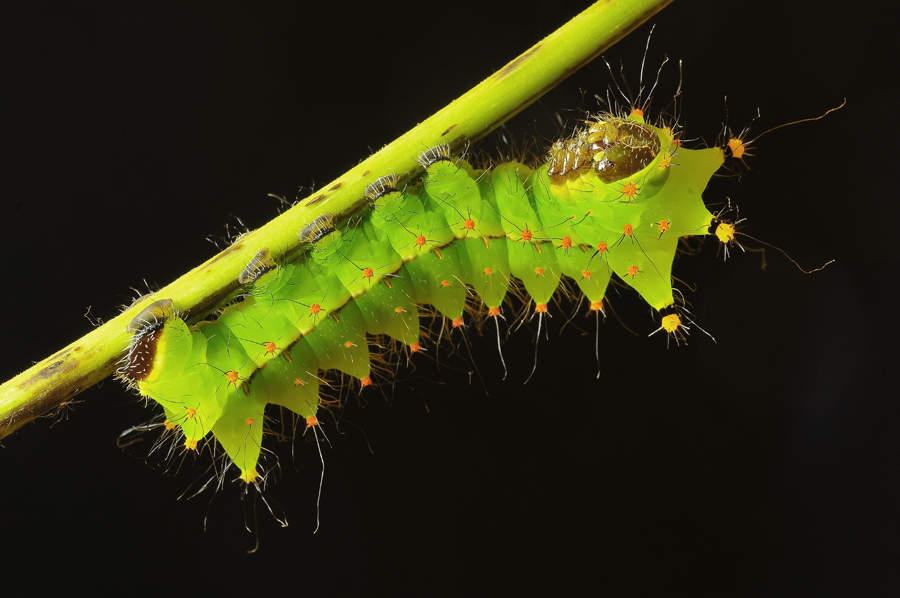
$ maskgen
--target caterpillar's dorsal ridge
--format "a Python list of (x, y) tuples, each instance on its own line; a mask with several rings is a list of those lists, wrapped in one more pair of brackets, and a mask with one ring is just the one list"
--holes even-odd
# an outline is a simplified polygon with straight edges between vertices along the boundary
[(309, 224), (303, 227), (299, 233), (298, 237), (301, 243), (315, 244), (323, 238), (331, 233), (335, 232), (334, 223), (334, 216), (330, 213), (326, 213), (318, 216)]
[(417, 159), (418, 164), (423, 168), (426, 169), (433, 164), (443, 161), (452, 162), (452, 151), (451, 146), (447, 143), (441, 143), (426, 150), (420, 153)]
[(399, 176), (392, 173), (380, 177), (366, 187), (364, 194), (368, 201), (372, 204), (385, 195), (396, 191), (399, 180)]
[(262, 275), (276, 268), (277, 266), (271, 257), (271, 251), (267, 248), (261, 248), (255, 255), (244, 269), (243, 269), (238, 278), (238, 282), (243, 285), (254, 283)]

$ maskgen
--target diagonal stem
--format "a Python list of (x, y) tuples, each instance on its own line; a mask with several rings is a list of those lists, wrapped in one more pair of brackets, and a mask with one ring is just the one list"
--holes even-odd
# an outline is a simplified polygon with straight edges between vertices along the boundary
[[(195, 320), (210, 312), (236, 291), (238, 275), (261, 247), (271, 247), (274, 259), (303, 250), (297, 232), (321, 214), (330, 213), (339, 221), (366, 207), (365, 188), (380, 176), (395, 172), (403, 178), (415, 176), (419, 169), (416, 158), (421, 148), (447, 143), (457, 148), (482, 138), (669, 4), (672, 0), (609, 0), (597, 2), (458, 99), (387, 146), (272, 221), (248, 235), (153, 295), (155, 299), (168, 298)], [(0, 386), (0, 439), (28, 422), (66, 403), (79, 393), (112, 374), (130, 339), (125, 327), (152, 298), (147, 299)]]

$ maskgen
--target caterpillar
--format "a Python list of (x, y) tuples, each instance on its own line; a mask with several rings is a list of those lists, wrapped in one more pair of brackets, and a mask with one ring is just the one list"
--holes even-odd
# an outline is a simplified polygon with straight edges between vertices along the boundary
[(390, 357), (411, 356), (423, 349), (419, 311), (428, 306), (453, 329), (466, 325), (466, 319), (493, 319), (500, 346), (500, 325), (510, 290), (518, 289), (532, 303), (539, 330), (561, 283), (574, 287), (587, 299), (589, 311), (601, 313), (611, 276), (636, 290), (656, 312), (666, 310), (658, 329), (679, 339), (690, 327), (674, 296), (671, 269), (680, 238), (706, 235), (714, 218), (700, 195), (725, 158), (724, 148), (688, 149), (679, 142), (677, 123), (652, 125), (637, 106), (628, 113), (605, 113), (590, 118), (569, 137), (553, 144), (543, 164), (535, 168), (514, 161), (479, 170), (444, 146), (427, 149), (418, 158), (426, 172), (421, 180), (400, 187), (397, 177), (387, 173), (366, 188), (369, 209), (338, 230), (331, 214), (324, 214), (296, 234), (309, 250), (297, 261), (275, 265), (267, 248), (261, 248), (237, 279), (245, 291), (214, 318), (188, 327), (169, 298), (153, 302), (132, 322), (133, 340), (118, 377), (165, 409), (164, 427), (180, 450), (195, 451), (209, 441), (214, 454), (224, 453), (223, 473), (234, 464), (246, 484), (260, 483), (269, 469), (260, 466), (267, 405), (284, 407), (310, 427), (318, 426), (325, 372), (340, 371), (362, 389), (374, 383), (369, 338), (380, 335), (403, 346)]

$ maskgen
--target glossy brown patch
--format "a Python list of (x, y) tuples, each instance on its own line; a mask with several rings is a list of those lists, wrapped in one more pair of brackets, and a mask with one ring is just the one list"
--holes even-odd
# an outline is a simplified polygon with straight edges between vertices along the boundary
[(133, 381), (145, 380), (152, 370), (157, 348), (158, 341), (162, 331), (162, 327), (136, 336), (133, 340), (129, 349), (128, 359), (127, 363), (121, 372), (121, 375)]

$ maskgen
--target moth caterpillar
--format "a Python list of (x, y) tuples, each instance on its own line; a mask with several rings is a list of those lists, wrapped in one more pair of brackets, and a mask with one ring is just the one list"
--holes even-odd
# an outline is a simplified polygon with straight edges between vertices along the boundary
[[(677, 308), (670, 269), (681, 237), (706, 235), (713, 218), (700, 196), (709, 179), (724, 164), (724, 148), (686, 149), (678, 138), (677, 121), (657, 126), (648, 123), (639, 108), (624, 114), (606, 113), (588, 118), (569, 138), (553, 144), (545, 164), (533, 168), (514, 161), (479, 170), (461, 158), (453, 158), (448, 145), (424, 150), (418, 159), (426, 171), (420, 180), (400, 188), (388, 172), (366, 190), (371, 206), (340, 230), (326, 213), (297, 234), (311, 248), (298, 260), (275, 267), (262, 247), (238, 278), (246, 291), (212, 320), (190, 327), (172, 312), (172, 301), (163, 299), (143, 312), (133, 325), (135, 339), (119, 377), (164, 408), (167, 429), (175, 429), (183, 450), (195, 450), (207, 441), (221, 446), (226, 456), (221, 475), (235, 464), (244, 483), (262, 483), (267, 471), (258, 466), (263, 440), (266, 405), (283, 406), (309, 426), (318, 425), (319, 384), (333, 369), (357, 381), (359, 389), (373, 384), (369, 347), (371, 337), (382, 335), (405, 345), (409, 355), (422, 349), (420, 310), (428, 306), (455, 328), (466, 325), (466, 318), (500, 318), (511, 287), (521, 288), (541, 324), (562, 280), (578, 287), (593, 312), (601, 309), (612, 274), (639, 293), (655, 311)], [(668, 314), (661, 325), (667, 334), (681, 335), (686, 328), (677, 314)]]

